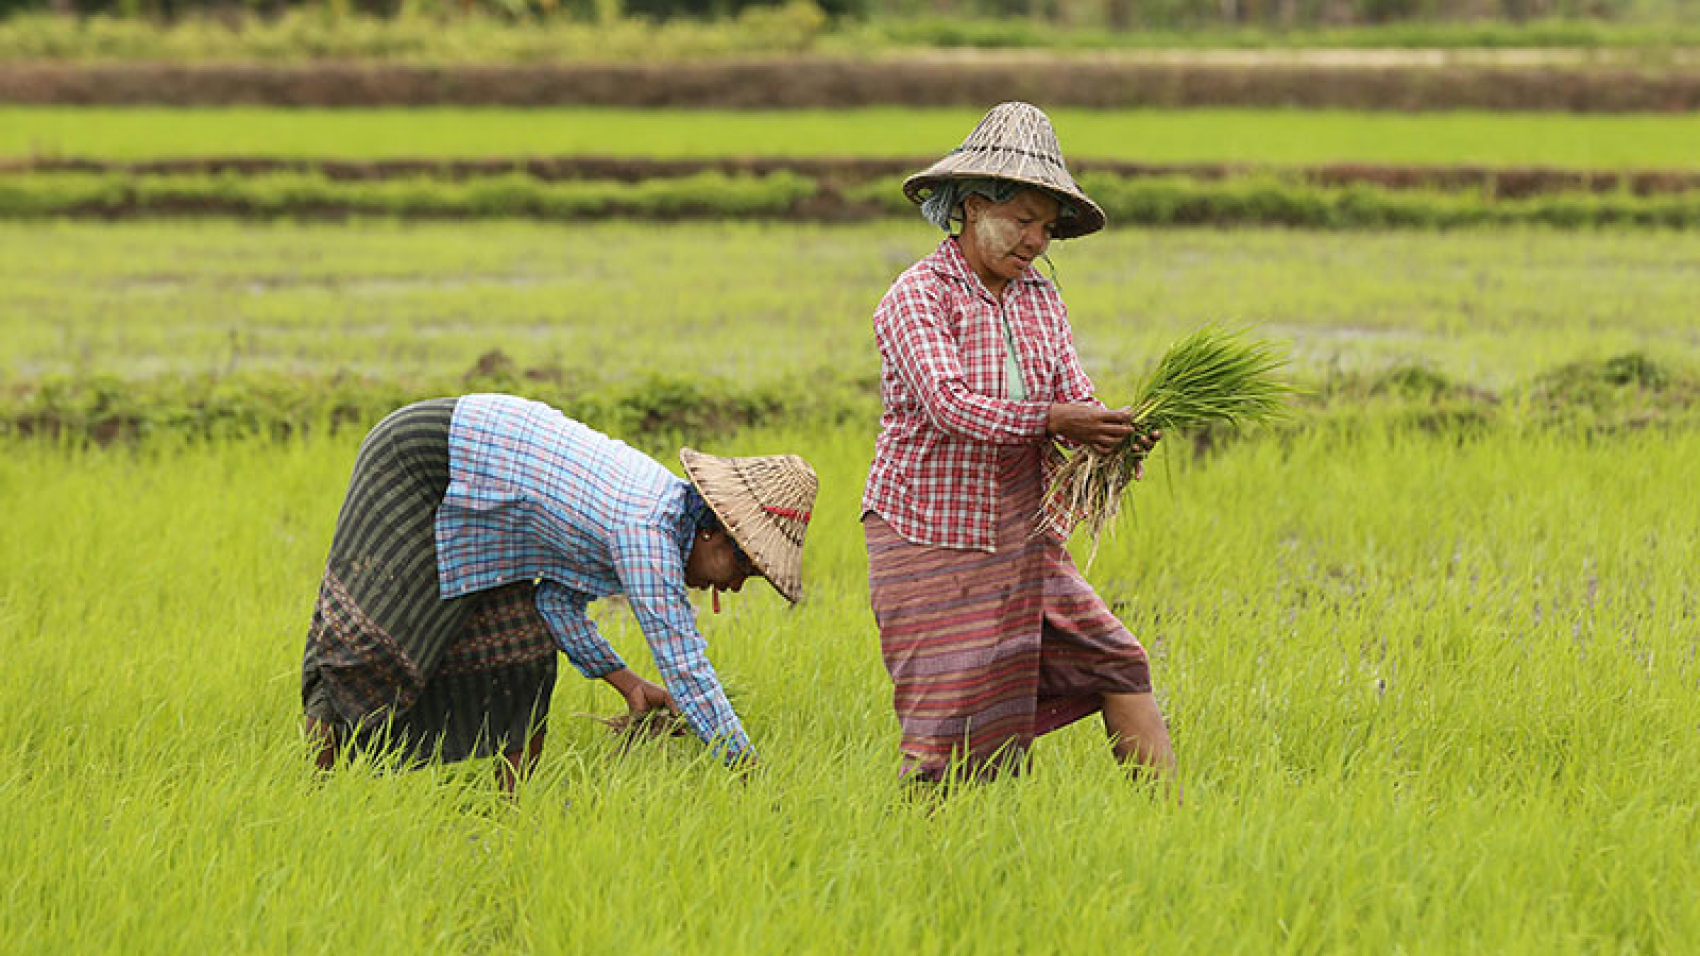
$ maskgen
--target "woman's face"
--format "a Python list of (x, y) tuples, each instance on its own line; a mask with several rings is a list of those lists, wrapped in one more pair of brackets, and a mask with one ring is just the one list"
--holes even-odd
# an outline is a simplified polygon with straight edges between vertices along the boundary
[(698, 529), (692, 548), (686, 560), (685, 575), (687, 585), (691, 588), (739, 591), (747, 578), (758, 575), (758, 571), (748, 557), (743, 554), (729, 534), (722, 530)]
[(964, 255), (991, 292), (1000, 293), (1007, 283), (1023, 275), (1047, 248), (1056, 225), (1060, 209), (1058, 200), (1040, 190), (1024, 189), (1004, 203), (996, 203), (980, 195), (971, 195), (964, 202), (965, 224), (962, 239)]

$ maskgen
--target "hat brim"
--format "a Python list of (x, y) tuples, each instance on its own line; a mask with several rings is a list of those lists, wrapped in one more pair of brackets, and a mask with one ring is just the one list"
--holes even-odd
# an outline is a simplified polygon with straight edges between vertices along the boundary
[[(760, 573), (780, 594), (793, 604), (801, 600), (801, 548), (791, 544), (777, 527), (762, 529), (761, 524), (772, 524), (772, 520), (761, 514), (759, 503), (752, 508), (737, 508), (720, 486), (719, 479), (729, 479), (743, 488), (751, 504), (756, 501), (753, 491), (743, 484), (737, 469), (729, 465), (727, 460), (686, 448), (680, 450), (680, 459), (688, 479), (723, 527)], [(757, 538), (758, 530), (770, 530), (773, 537), (784, 543), (784, 554), (775, 554), (766, 542)]]
[(1053, 234), (1054, 239), (1067, 239), (1078, 238), (1099, 231), (1106, 225), (1107, 219), (1102, 209), (1082, 191), (1039, 179), (989, 172), (982, 169), (955, 169), (945, 168), (953, 157), (948, 157), (931, 167), (906, 179), (902, 187), (905, 196), (914, 204), (920, 205), (930, 191), (945, 181), (971, 179), (992, 179), (1017, 183), (1046, 192), (1071, 206), (1076, 214), (1059, 220)]

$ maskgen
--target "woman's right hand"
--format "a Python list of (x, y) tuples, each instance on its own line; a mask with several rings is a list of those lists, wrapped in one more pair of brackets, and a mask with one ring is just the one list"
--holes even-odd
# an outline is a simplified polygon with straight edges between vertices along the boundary
[(1114, 453), (1134, 432), (1130, 411), (1126, 409), (1108, 409), (1093, 405), (1066, 403), (1054, 403), (1049, 406), (1047, 428), (1050, 433), (1105, 454)]

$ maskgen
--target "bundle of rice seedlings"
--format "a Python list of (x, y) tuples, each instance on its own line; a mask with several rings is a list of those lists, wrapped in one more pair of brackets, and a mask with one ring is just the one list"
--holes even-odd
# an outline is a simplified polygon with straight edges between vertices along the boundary
[[(1138, 388), (1130, 409), (1137, 436), (1160, 429), (1167, 438), (1187, 429), (1215, 423), (1237, 426), (1270, 421), (1286, 413), (1285, 399), (1294, 389), (1276, 373), (1288, 362), (1285, 350), (1275, 344), (1249, 339), (1243, 332), (1204, 327), (1172, 346)], [(1132, 483), (1136, 465), (1144, 456), (1131, 440), (1109, 455), (1085, 448), (1076, 451), (1058, 468), (1046, 493), (1045, 512), (1054, 513), (1056, 508), (1083, 524), (1090, 535), (1094, 557), (1100, 535), (1120, 514), (1123, 494)]]
[(634, 739), (644, 739), (671, 736), (683, 736), (689, 733), (689, 727), (683, 717), (673, 715), (662, 709), (657, 709), (639, 714), (622, 714), (612, 717), (580, 712), (573, 716), (596, 721), (617, 734)]

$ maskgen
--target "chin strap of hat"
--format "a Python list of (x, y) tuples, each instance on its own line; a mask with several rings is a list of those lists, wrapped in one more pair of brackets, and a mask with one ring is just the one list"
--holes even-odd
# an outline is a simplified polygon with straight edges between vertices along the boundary
[(800, 512), (792, 509), (769, 506), (763, 506), (763, 511), (777, 516), (790, 518), (806, 525), (811, 517), (811, 512), (804, 511)]
[(1062, 286), (1057, 276), (1057, 268), (1047, 252), (1041, 252), (1040, 257), (1048, 267), (1050, 272), (1049, 278), (1058, 291), (1062, 292)]

